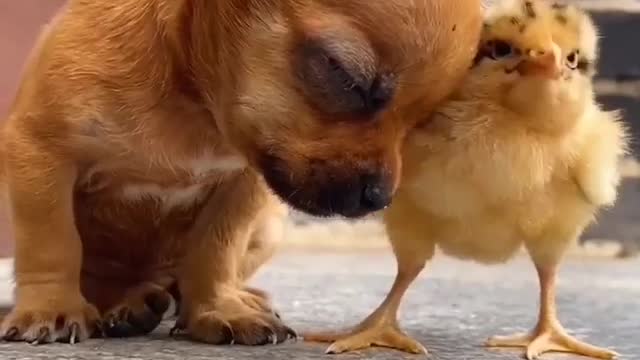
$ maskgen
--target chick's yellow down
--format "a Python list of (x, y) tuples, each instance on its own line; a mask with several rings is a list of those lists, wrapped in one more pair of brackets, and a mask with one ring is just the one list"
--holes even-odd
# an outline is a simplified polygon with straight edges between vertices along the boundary
[(603, 111), (595, 101), (592, 84), (598, 49), (596, 29), (588, 14), (575, 7), (543, 1), (503, 0), (488, 9), (478, 54), (464, 84), (437, 112), (409, 135), (403, 150), (403, 179), (393, 204), (384, 214), (387, 231), (399, 265), (396, 280), (385, 301), (366, 320), (349, 332), (305, 333), (306, 340), (333, 342), (327, 352), (337, 353), (377, 346), (389, 347), (416, 353), (427, 353), (422, 345), (402, 332), (397, 324), (397, 311), (404, 293), (434, 254), (436, 246), (450, 256), (489, 264), (506, 262), (524, 245), (537, 269), (540, 286), (540, 309), (537, 326), (527, 334), (491, 337), (486, 344), (493, 347), (524, 347), (529, 360), (549, 351), (569, 352), (604, 359), (616, 357), (615, 352), (587, 344), (569, 335), (558, 321), (555, 305), (555, 283), (557, 268), (565, 251), (591, 222), (599, 209), (614, 204), (620, 176), (618, 172), (619, 163), (626, 150), (626, 133), (617, 113)]

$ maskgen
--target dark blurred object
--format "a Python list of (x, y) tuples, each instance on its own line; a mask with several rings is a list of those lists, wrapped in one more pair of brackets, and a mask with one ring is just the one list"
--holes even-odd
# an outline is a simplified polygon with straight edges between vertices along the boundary
[[(595, 21), (599, 25), (601, 32), (601, 61), (599, 65), (599, 79), (617, 82), (621, 85), (618, 93), (609, 91), (605, 94), (600, 95), (599, 99), (607, 109), (622, 109), (625, 122), (629, 125), (632, 138), (632, 151), (636, 159), (640, 158), (640, 91), (630, 93), (624, 90), (623, 86), (631, 82), (640, 83), (640, 46), (634, 46), (634, 39), (640, 32), (640, 12), (628, 13), (611, 11), (593, 12)], [(582, 241), (616, 241), (622, 246), (620, 256), (632, 256), (640, 253), (640, 178), (630, 178), (625, 180), (620, 190), (618, 201), (616, 206), (600, 215), (597, 223), (584, 234)]]
[[(621, 109), (623, 118), (628, 126), (632, 138), (631, 143), (631, 149), (632, 153), (636, 158), (640, 158), (640, 93), (635, 97), (621, 95), (610, 94), (599, 96), (598, 100), (603, 104), (606, 109), (610, 110), (617, 109)], [(638, 61), (640, 65), (640, 57)], [(640, 84), (640, 79), (638, 81)]]
[[(598, 79), (616, 82), (622, 85), (631, 82), (640, 83), (640, 46), (634, 46), (634, 39), (640, 32), (640, 12), (629, 13), (611, 11), (593, 12), (594, 18), (600, 29), (601, 41), (601, 58), (598, 71)], [(608, 109), (622, 109), (624, 113), (624, 120), (630, 125), (633, 136), (632, 145), (635, 156), (640, 156), (640, 91), (630, 94), (621, 87), (618, 94), (609, 92), (605, 95), (600, 96), (600, 100)]]
[[(20, 78), (25, 60), (29, 53), (31, 48), (43, 25), (47, 23), (56, 10), (64, 4), (65, 0), (1, 0), (0, 5), (0, 54), (0, 119), (4, 119), (7, 114), (9, 106), (13, 99), (13, 95)], [(5, 213), (0, 211), (0, 257), (10, 255), (12, 251), (12, 238)]]
[(620, 247), (619, 257), (629, 257), (638, 255), (640, 251), (640, 178), (629, 178), (624, 180), (619, 191), (619, 196), (615, 207), (601, 213), (598, 217), (597, 223), (588, 229), (582, 237), (582, 242), (608, 242), (612, 241), (618, 243)]
[(617, 79), (624, 80), (629, 77), (634, 77), (640, 81), (640, 46), (633, 46), (638, 42), (633, 40), (640, 34), (640, 12), (629, 13), (610, 11), (604, 11), (602, 12), (592, 12), (594, 19), (600, 29), (601, 41), (601, 58), (599, 66), (599, 77), (615, 80)]

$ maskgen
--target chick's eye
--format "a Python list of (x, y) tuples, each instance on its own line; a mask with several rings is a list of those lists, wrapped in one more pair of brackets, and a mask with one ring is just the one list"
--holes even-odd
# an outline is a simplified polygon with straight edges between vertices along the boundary
[(579, 60), (578, 51), (573, 51), (575, 52), (571, 52), (566, 58), (566, 66), (573, 70), (577, 68)]
[(492, 42), (489, 44), (491, 52), (490, 55), (493, 59), (497, 59), (506, 57), (512, 55), (513, 49), (511, 45), (504, 41), (497, 40)]

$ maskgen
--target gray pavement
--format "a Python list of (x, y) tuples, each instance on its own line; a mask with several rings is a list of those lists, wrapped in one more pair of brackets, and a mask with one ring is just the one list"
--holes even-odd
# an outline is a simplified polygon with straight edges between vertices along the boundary
[(623, 182), (619, 190), (618, 200), (613, 208), (602, 211), (599, 215), (596, 223), (589, 227), (582, 237), (580, 241), (584, 243), (595, 242), (605, 242), (612, 241), (621, 244), (621, 251), (620, 256), (625, 256), (636, 255), (640, 253), (640, 178), (627, 178)]
[[(521, 359), (519, 351), (489, 351), (479, 346), (487, 336), (528, 329), (535, 321), (537, 301), (537, 283), (533, 269), (526, 258), (519, 258), (506, 265), (490, 267), (439, 257), (415, 284), (405, 299), (401, 319), (404, 328), (423, 343), (431, 352), (428, 359), (449, 360)], [(282, 253), (258, 275), (253, 283), (272, 292), (277, 307), (287, 322), (297, 330), (336, 328), (355, 323), (366, 315), (385, 295), (393, 279), (395, 266), (390, 252), (317, 253), (288, 251)], [(562, 321), (571, 332), (588, 341), (612, 348), (623, 354), (623, 359), (640, 359), (640, 260), (586, 259), (570, 258), (563, 267), (559, 287), (559, 307)], [(168, 338), (166, 326), (150, 336), (126, 340), (92, 340), (73, 346), (60, 344), (36, 347), (20, 344), (0, 343), (0, 359), (96, 359), (100, 360), (139, 359), (169, 360), (178, 359), (331, 359), (336, 357), (322, 354), (326, 346), (299, 342), (265, 347), (211, 346)], [(338, 357), (348, 359), (416, 359), (421, 357), (404, 355), (394, 351), (377, 349)], [(545, 355), (543, 359), (580, 359), (564, 355)]]

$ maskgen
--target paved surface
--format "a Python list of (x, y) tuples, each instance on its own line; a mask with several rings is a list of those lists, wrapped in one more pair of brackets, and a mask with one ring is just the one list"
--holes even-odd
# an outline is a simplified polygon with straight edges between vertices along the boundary
[[(487, 336), (527, 329), (536, 320), (537, 284), (531, 265), (524, 259), (505, 266), (487, 267), (448, 260), (437, 261), (428, 275), (416, 282), (405, 302), (402, 319), (404, 328), (431, 350), (431, 359), (453, 360), (520, 359), (519, 351), (491, 352), (478, 346)], [(315, 254), (282, 255), (256, 279), (256, 284), (272, 292), (283, 316), (297, 329), (335, 328), (355, 323), (367, 315), (385, 295), (393, 279), (394, 263), (390, 254), (360, 254), (349, 255)], [(564, 267), (559, 291), (561, 316), (567, 327), (580, 337), (603, 346), (611, 346), (624, 355), (623, 359), (640, 359), (640, 260), (572, 260)], [(100, 360), (143, 359), (169, 360), (178, 359), (246, 358), (259, 359), (333, 359), (322, 354), (325, 346), (297, 343), (257, 348), (237, 347), (215, 347), (168, 339), (166, 326), (149, 337), (129, 340), (90, 341), (76, 346), (60, 345), (41, 347), (0, 343), (0, 359), (96, 359)], [(20, 1), (0, 1), (0, 30), (8, 36), (0, 38), (0, 119), (5, 114), (25, 56), (41, 25), (63, 0), (24, 0)], [(640, 47), (629, 46), (629, 35), (640, 32), (640, 14), (614, 11), (600, 11), (595, 14), (604, 36), (600, 77), (620, 81), (639, 81)], [(586, 234), (585, 239), (602, 238), (617, 240), (625, 245), (627, 253), (640, 249), (640, 179), (625, 181), (619, 205), (600, 218), (600, 222)], [(607, 108), (623, 108), (633, 134), (635, 155), (640, 153), (640, 95), (614, 94), (600, 96)], [(343, 358), (397, 359), (404, 358), (402, 354), (386, 350), (374, 350)], [(0, 253), (10, 254), (10, 234), (0, 215)], [(8, 296), (0, 270), (0, 303)], [(576, 359), (572, 357), (546, 355), (544, 359)], [(610, 4), (621, 2), (605, 1)]]
[[(521, 358), (519, 350), (495, 352), (483, 349), (480, 345), (487, 336), (529, 329), (535, 320), (537, 301), (537, 283), (531, 266), (525, 258), (515, 260), (508, 265), (488, 267), (439, 257), (412, 288), (403, 306), (402, 323), (405, 329), (429, 348), (432, 360), (515, 360)], [(273, 263), (262, 271), (254, 283), (272, 292), (277, 306), (290, 325), (298, 330), (340, 327), (357, 321), (366, 315), (384, 296), (393, 278), (395, 265), (390, 254), (386, 252), (344, 254), (283, 252)], [(613, 348), (623, 354), (623, 359), (640, 359), (640, 260), (569, 259), (563, 268), (559, 288), (559, 306), (562, 320), (573, 333), (586, 340)], [(267, 347), (219, 347), (195, 344), (185, 340), (169, 339), (166, 327), (149, 337), (126, 340), (93, 340), (73, 346), (57, 345), (34, 347), (29, 345), (0, 343), (0, 359), (87, 359), (106, 360), (129, 359), (152, 359), (156, 360), (224, 358), (229, 359), (330, 359), (334, 357), (322, 354), (325, 346), (299, 342)], [(348, 359), (420, 359), (389, 350), (374, 350), (338, 357)], [(580, 358), (562, 355), (547, 355), (542, 358), (574, 360)]]

